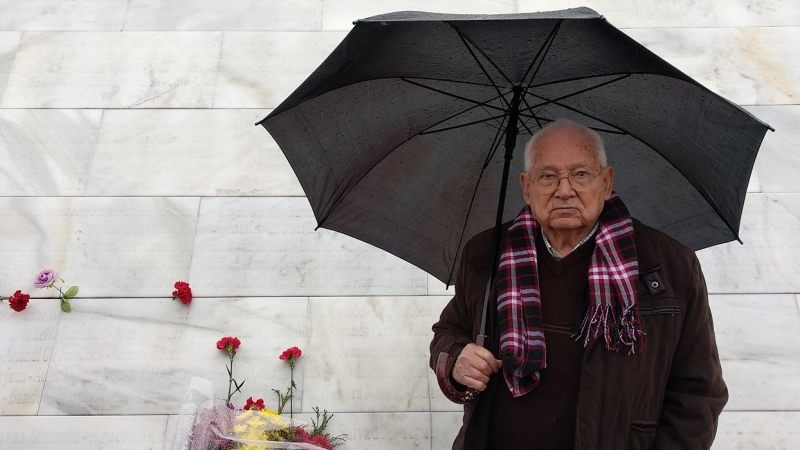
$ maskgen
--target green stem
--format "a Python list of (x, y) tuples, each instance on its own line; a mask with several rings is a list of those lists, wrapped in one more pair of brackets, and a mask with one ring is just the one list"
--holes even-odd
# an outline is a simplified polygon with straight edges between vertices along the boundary
[(59, 286), (51, 285), (54, 287), (58, 290), (59, 294), (60, 301), (63, 309), (63, 307), (64, 303), (68, 303), (68, 301), (65, 296), (64, 292), (62, 290)]
[(290, 376), (291, 380), (290, 389), (290, 421), (293, 417), (293, 392), (295, 384), (293, 379), (294, 365), (292, 365), (294, 364), (290, 365)]
[(226, 402), (226, 405), (230, 404), (230, 400), (232, 396), (232, 392), (233, 376), (233, 360), (234, 356), (232, 353), (230, 356), (230, 362), (229, 381), (228, 394)]

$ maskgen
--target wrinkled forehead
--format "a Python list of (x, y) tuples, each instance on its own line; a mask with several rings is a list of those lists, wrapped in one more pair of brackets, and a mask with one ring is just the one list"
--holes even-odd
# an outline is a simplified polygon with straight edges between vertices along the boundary
[(533, 165), (537, 168), (555, 167), (571, 169), (578, 167), (592, 167), (599, 164), (598, 150), (593, 139), (579, 130), (561, 129), (541, 137), (536, 143), (533, 149), (534, 154)]

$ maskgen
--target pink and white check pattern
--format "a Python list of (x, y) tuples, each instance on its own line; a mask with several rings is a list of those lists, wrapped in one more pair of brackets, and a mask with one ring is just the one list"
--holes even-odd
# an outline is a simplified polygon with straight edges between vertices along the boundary
[[(504, 377), (513, 396), (518, 397), (532, 391), (539, 383), (540, 371), (546, 367), (546, 348), (541, 316), (541, 306), (535, 237), (539, 227), (527, 205), (519, 214), (509, 229), (507, 242), (500, 259), (497, 280), (497, 305), (500, 339), (499, 357), (503, 362)], [(644, 340), (638, 313), (635, 279), (638, 275), (638, 263), (633, 236), (633, 224), (627, 209), (618, 195), (613, 195), (606, 203), (600, 217), (600, 226), (595, 237), (595, 246), (589, 269), (589, 306), (581, 325), (581, 336), (585, 345), (602, 334), (607, 350), (617, 352), (626, 347), (629, 355), (643, 348)]]

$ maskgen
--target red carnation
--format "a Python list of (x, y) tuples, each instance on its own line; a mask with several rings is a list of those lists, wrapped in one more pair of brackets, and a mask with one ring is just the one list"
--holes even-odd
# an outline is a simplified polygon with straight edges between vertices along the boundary
[(184, 304), (190, 304), (192, 300), (192, 292), (190, 287), (188, 283), (179, 281), (174, 284), (176, 290), (172, 292), (173, 299), (177, 298)]
[(279, 358), (282, 360), (287, 360), (291, 368), (293, 368), (295, 364), (296, 359), (297, 359), (302, 355), (302, 351), (297, 347), (291, 347), (282, 353)]
[(22, 311), (26, 308), (30, 298), (30, 295), (21, 293), (21, 290), (17, 290), (9, 299), (9, 304), (10, 308), (18, 312)]
[(235, 354), (241, 343), (239, 339), (235, 337), (224, 337), (217, 342), (217, 349), (224, 350), (231, 356)]
[(249, 397), (246, 402), (245, 407), (244, 405), (244, 410), (261, 410), (265, 409), (265, 407), (264, 400), (260, 398), (258, 400), (254, 401), (253, 401), (252, 397)]
[(306, 430), (300, 426), (292, 426), (293, 441), (296, 442), (308, 443), (311, 438), (310, 434)]
[(327, 450), (333, 450), (333, 446), (329, 440), (324, 434), (318, 434), (311, 437), (307, 442), (307, 443), (321, 447)]

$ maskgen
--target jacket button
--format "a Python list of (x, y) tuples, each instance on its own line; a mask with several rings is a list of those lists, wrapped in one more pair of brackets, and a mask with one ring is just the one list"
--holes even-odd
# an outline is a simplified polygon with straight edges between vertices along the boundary
[(650, 286), (654, 289), (658, 289), (659, 287), (659, 283), (656, 281), (652, 281), (650, 284)]

